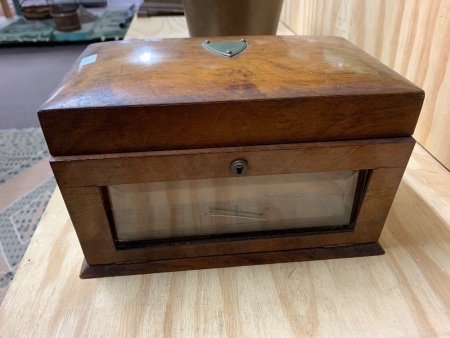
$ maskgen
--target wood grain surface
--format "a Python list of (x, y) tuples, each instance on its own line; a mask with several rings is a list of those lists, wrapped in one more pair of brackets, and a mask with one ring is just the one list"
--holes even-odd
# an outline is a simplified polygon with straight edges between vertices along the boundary
[[(81, 243), (86, 260), (91, 265), (138, 262), (267, 251), (278, 251), (338, 245), (377, 242), (399, 183), (414, 145), (414, 139), (404, 138), (348, 141), (342, 142), (314, 143), (232, 148), (121, 154), (54, 158), (52, 166), (74, 226)], [(248, 175), (268, 175), (272, 174), (345, 170), (373, 169), (365, 193), (354, 228), (347, 230), (322, 232), (319, 237), (313, 232), (294, 232), (286, 236), (278, 233), (270, 234), (241, 234), (232, 240), (191, 238), (187, 240), (161, 242), (151, 246), (133, 246), (124, 250), (117, 249), (113, 238), (115, 233), (111, 229), (111, 216), (105, 210), (102, 186), (122, 184), (157, 182), (224, 177), (230, 177), (229, 165), (235, 158), (246, 158), (250, 166)]]
[(229, 167), (230, 163), (236, 159), (243, 158), (249, 160), (249, 168), (248, 175), (266, 175), (345, 170), (362, 170), (382, 167), (387, 168), (397, 168), (406, 166), (409, 154), (415, 141), (410, 137), (396, 138), (289, 144), (274, 145), (199, 149), (95, 155), (51, 157), (51, 166), (60, 187), (106, 186), (113, 184), (124, 184), (203, 179), (221, 177), (229, 177), (231, 173)]
[(216, 337), (289, 337), (314, 336), (371, 337), (375, 336), (394, 337), (450, 336), (450, 291), (448, 287), (450, 263), (450, 174), (418, 145), (410, 161), (382, 234), (381, 243), (387, 252), (383, 256), (337, 260), (255, 266), (84, 280), (78, 279), (79, 268), (83, 255), (59, 191), (55, 193), (31, 242), (23, 261), (0, 309), (1, 335), (7, 337), (43, 337), (82, 336), (146, 337), (159, 336), (191, 337), (195, 336)]
[[(346, 40), (338, 37), (290, 36), (247, 36), (247, 46), (243, 52), (233, 57), (219, 56), (203, 47), (204, 38), (118, 41), (90, 44), (79, 57), (59, 85), (41, 108), (39, 114), (44, 117), (54, 110), (120, 107), (124, 109), (130, 106), (144, 106), (148, 108), (160, 105), (201, 104), (234, 102), (282, 100), (337, 96), (419, 94), (422, 90)], [(237, 41), (236, 37), (211, 38), (211, 44), (217, 41)]]
[(450, 2), (446, 0), (400, 0), (396, 1), (372, 0), (286, 0), (280, 19), (298, 35), (332, 35), (344, 37), (401, 74), (425, 90), (426, 96), (423, 109), (415, 132), (414, 137), (443, 164), (450, 170), (450, 116), (449, 112), (450, 100), (450, 40)]
[[(344, 39), (332, 37), (247, 36), (248, 48), (233, 58), (215, 55), (201, 45), (203, 39), (176, 39), (111, 42), (91, 45), (81, 55), (55, 92), (41, 108), (38, 114), (50, 152), (54, 156), (236, 146), (407, 136), (412, 134), (422, 105), (423, 91), (419, 88)], [(226, 36), (220, 40), (237, 40)]]

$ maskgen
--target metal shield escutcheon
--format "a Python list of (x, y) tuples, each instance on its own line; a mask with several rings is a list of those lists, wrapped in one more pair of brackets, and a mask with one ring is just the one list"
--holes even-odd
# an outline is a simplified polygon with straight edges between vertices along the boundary
[(214, 42), (206, 41), (202, 43), (205, 48), (217, 54), (225, 56), (230, 57), (237, 55), (246, 49), (248, 43), (244, 40), (239, 41), (226, 41)]

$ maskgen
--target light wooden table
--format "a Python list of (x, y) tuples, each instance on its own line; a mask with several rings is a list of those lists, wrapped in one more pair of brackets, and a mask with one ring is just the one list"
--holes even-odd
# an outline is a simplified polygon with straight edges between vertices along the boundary
[[(393, 205), (381, 238), (386, 255), (373, 257), (242, 267), (84, 280), (78, 278), (83, 255), (59, 191), (55, 192), (12, 283), (0, 310), (0, 337), (77, 337), (81, 336), (108, 337), (200, 336), (205, 337), (300, 337), (304, 336), (383, 337), (450, 336), (450, 173), (437, 162), (420, 146), (416, 146)], [(159, 24), (165, 26), (164, 20), (158, 20)]]

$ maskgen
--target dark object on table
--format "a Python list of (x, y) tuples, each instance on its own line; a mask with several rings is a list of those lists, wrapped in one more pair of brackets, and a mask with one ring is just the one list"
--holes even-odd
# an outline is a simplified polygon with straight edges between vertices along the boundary
[(53, 17), (55, 24), (55, 28), (60, 31), (67, 32), (81, 29), (81, 25), (80, 20), (78, 13), (78, 6), (72, 5), (62, 5), (60, 6), (55, 6), (52, 8), (51, 15)]
[(134, 11), (135, 5), (133, 4), (127, 11), (127, 15), (124, 19), (119, 25), (120, 28), (125, 28), (129, 25), (131, 21), (134, 16)]
[(161, 16), (170, 15), (184, 15), (184, 9), (181, 0), (167, 0), (165, 1), (157, 1), (145, 2), (141, 4), (138, 11), (137, 16), (140, 17)]
[(397, 189), (415, 143), (412, 136), (424, 98), (422, 90), (346, 40), (334, 37), (292, 36), (245, 36), (240, 38), (146, 40), (92, 44), (85, 50), (59, 87), (39, 111), (39, 119), (52, 157), (51, 164), (87, 262), (81, 273), (82, 278), (130, 274), (383, 254), (378, 241)]
[(37, 20), (50, 19), (51, 17), (51, 12), (52, 6), (48, 5), (26, 5), (22, 4), (21, 8), (22, 14), (26, 19), (33, 20)]
[(277, 30), (278, 24), (283, 3), (283, 0), (183, 0), (184, 8), (190, 37), (225, 36), (254, 35), (275, 35)]
[(107, 5), (107, 0), (76, 0), (76, 4), (77, 3), (87, 8), (100, 7), (106, 7)]

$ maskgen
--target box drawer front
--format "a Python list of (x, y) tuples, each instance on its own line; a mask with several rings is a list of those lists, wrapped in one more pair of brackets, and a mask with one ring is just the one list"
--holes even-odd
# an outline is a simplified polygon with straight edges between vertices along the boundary
[[(393, 139), (227, 148), (52, 158), (52, 166), (79, 238), (88, 263), (92, 265), (126, 262), (141, 262), (155, 260), (296, 249), (332, 245), (376, 242), (379, 236), (414, 143), (410, 137)], [(232, 164), (237, 160), (245, 161), (246, 165), (240, 172), (233, 171)]]

